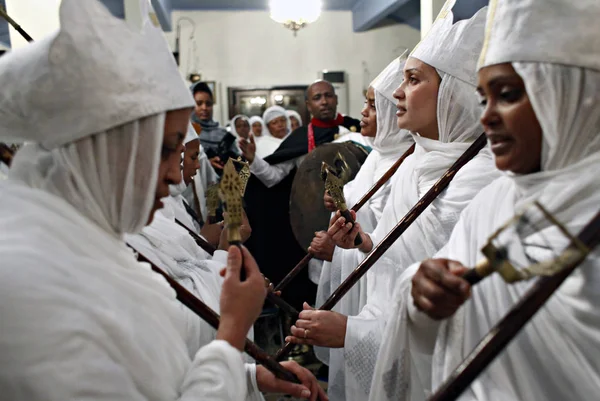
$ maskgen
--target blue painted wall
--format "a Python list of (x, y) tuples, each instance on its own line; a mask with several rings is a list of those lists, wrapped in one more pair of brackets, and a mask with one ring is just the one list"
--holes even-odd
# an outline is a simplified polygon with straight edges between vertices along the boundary
[[(4, 19), (0, 18), (0, 42), (3, 46), (10, 47), (10, 43), (9, 30), (8, 24)], [(6, 9), (5, 0), (0, 0), (0, 6), (1, 6), (5, 9)]]

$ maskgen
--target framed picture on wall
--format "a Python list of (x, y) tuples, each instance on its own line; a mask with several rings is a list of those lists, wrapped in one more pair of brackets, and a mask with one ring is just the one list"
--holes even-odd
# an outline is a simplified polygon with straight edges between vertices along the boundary
[(213, 94), (213, 102), (215, 105), (218, 101), (217, 90), (217, 86), (216, 81), (205, 81), (205, 82), (212, 92)]

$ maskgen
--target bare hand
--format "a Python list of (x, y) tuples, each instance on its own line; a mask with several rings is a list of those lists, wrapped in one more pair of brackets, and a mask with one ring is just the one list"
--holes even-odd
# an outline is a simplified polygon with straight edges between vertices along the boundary
[(248, 140), (242, 138), (238, 141), (238, 145), (242, 153), (242, 154), (249, 164), (252, 164), (254, 160), (256, 152), (256, 146), (254, 136), (251, 132)]
[[(219, 245), (223, 230), (224, 223), (223, 221), (213, 224), (205, 223), (200, 232), (201, 235), (212, 245), (216, 247)], [(222, 248), (225, 249), (227, 248)]]
[[(243, 350), (246, 337), (248, 332), (261, 312), (266, 295), (266, 290), (263, 277), (253, 257), (246, 248), (242, 246), (242, 252), (237, 246), (231, 246), (229, 251), (227, 268), (222, 270), (221, 274), (224, 278), (220, 300), (221, 319), (216, 339), (224, 340), (240, 350)], [(245, 282), (240, 281), (240, 270), (244, 267), (246, 274)], [(242, 254), (243, 256), (243, 267), (242, 266)]]
[(214, 169), (219, 170), (223, 170), (224, 166), (221, 160), (218, 156), (216, 156), (214, 157), (209, 159), (211, 165)]
[[(327, 233), (337, 246), (344, 249), (352, 249), (357, 248), (366, 253), (370, 252), (372, 250), (373, 246), (370, 236), (365, 233), (358, 222), (353, 225), (344, 218), (339, 211), (333, 216), (330, 222), (330, 226)], [(357, 247), (354, 242), (357, 235), (360, 235), (362, 239), (362, 244)], [(356, 213), (351, 210), (352, 217), (356, 220)]]
[(336, 212), (337, 210), (337, 208), (333, 199), (333, 196), (332, 198), (326, 190), (324, 193), (323, 201), (324, 199), (324, 205), (327, 210), (331, 212)]
[(335, 244), (333, 241), (325, 231), (320, 231), (315, 233), (315, 236), (312, 241), (307, 251), (312, 254), (316, 258), (322, 260), (331, 262), (335, 248)]
[(304, 303), (304, 310), (299, 314), (299, 318), (295, 324), (291, 328), (292, 336), (285, 337), (286, 342), (290, 342), (296, 344), (305, 344), (314, 345), (332, 348), (339, 348), (344, 347), (347, 323), (347, 316), (341, 314), (333, 311), (323, 311), (312, 308), (306, 303)]
[(302, 384), (297, 384), (278, 379), (272, 373), (262, 366), (257, 366), (256, 377), (260, 392), (282, 393), (290, 395), (295, 398), (304, 398), (313, 401), (319, 400), (327, 401), (328, 397), (324, 391), (319, 385), (316, 378), (306, 369), (292, 361), (280, 363), (285, 368), (296, 375)]
[(470, 286), (468, 282), (460, 277), (468, 269), (458, 262), (445, 259), (430, 259), (421, 263), (420, 267), (412, 279), (412, 287), (411, 292), (416, 307), (433, 319), (438, 320), (446, 319), (454, 314), (457, 310), (470, 296)]

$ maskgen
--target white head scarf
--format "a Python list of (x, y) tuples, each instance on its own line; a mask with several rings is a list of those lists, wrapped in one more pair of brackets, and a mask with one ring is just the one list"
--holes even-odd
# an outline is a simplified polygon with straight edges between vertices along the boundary
[[(541, 172), (526, 175), (506, 174), (485, 188), (464, 212), (447, 245), (436, 257), (458, 260), (466, 266), (472, 266), (482, 258), (480, 250), (494, 231), (531, 201), (538, 200), (572, 233), (576, 233), (597, 213), (600, 202), (600, 183), (591, 171), (600, 171), (600, 63), (596, 63), (596, 71), (578, 66), (590, 64), (589, 46), (600, 43), (586, 24), (567, 33), (578, 38), (581, 55), (573, 54), (573, 41), (563, 38), (564, 32), (555, 26), (566, 17), (571, 20), (576, 16), (593, 21), (600, 10), (594, 1), (586, 6), (567, 1), (554, 1), (552, 7), (533, 1), (491, 1), (487, 32), (491, 37), (484, 47), (481, 67), (509, 61), (524, 81), (528, 96), (543, 132)], [(465, 392), (461, 398), (480, 401), (500, 399), (591, 399), (600, 391), (597, 328), (600, 324), (596, 306), (600, 301), (596, 285), (600, 280), (597, 250), (566, 281), (511, 343)], [(417, 268), (417, 264), (409, 269), (399, 282), (394, 298), (396, 319), (389, 324), (379, 353), (371, 396), (372, 400), (407, 399), (409, 391), (416, 398), (438, 387), (484, 336), (524, 294), (532, 282), (508, 285), (496, 274), (473, 288), (471, 297), (454, 316), (438, 325), (411, 309), (410, 280)], [(520, 252), (511, 255), (523, 254), (528, 247), (550, 246), (558, 253), (568, 241), (545, 221), (535, 221), (538, 231), (523, 238)], [(419, 349), (419, 338), (426, 337), (424, 327), (430, 333), (437, 333), (434, 351), (432, 343)], [(433, 360), (419, 365), (419, 357), (433, 352)], [(556, 13), (553, 18), (544, 18), (539, 13)], [(514, 366), (520, 366), (518, 381), (514, 375)], [(547, 50), (548, 43), (556, 43), (558, 47)], [(546, 63), (550, 58), (559, 64)]]
[(48, 150), (37, 144), (27, 144), (16, 154), (10, 174), (11, 179), (21, 181), (32, 187), (62, 198), (109, 233), (117, 235), (137, 232), (146, 224), (154, 201), (159, 161), (159, 151), (164, 129), (165, 113), (155, 116), (149, 117), (98, 133), (54, 149)]
[[(182, 161), (181, 165), (182, 171), (182, 178), (180, 184), (171, 185), (169, 186), (170, 196), (176, 197), (182, 194), (186, 189), (187, 185), (183, 179), (183, 165), (184, 161), (183, 160), (185, 156), (182, 153)], [(199, 140), (199, 137), (195, 130), (190, 122), (188, 125), (188, 129), (184, 141), (184, 146), (190, 143), (195, 140)]]
[[(391, 314), (389, 303), (397, 278), (414, 263), (435, 254), (447, 241), (462, 211), (479, 191), (498, 176), (489, 148), (485, 148), (459, 171), (449, 186), (412, 224), (367, 274), (367, 302), (358, 316), (348, 317), (344, 353), (337, 357), (343, 365), (342, 375), (344, 383), (330, 376), (330, 394), (343, 393), (346, 400), (363, 400), (368, 398), (379, 346), (383, 338), (383, 331)], [(470, 40), (472, 36), (483, 34), (483, 20), (486, 14), (479, 12), (474, 18), (479, 21), (459, 21), (457, 27), (431, 32), (420, 48), (425, 49), (428, 44), (441, 46), (437, 36), (448, 32), (457, 36), (445, 40), (459, 43), (462, 38), (470, 38), (450, 63), (440, 49), (435, 48), (435, 58), (421, 52), (421, 57), (428, 60), (441, 76), (437, 102), (437, 116), (439, 139), (435, 140), (413, 135), (416, 144), (414, 153), (406, 159), (392, 179), (392, 189), (381, 219), (371, 235), (374, 245), (380, 242), (449, 168), (484, 131), (479, 122), (478, 108), (474, 85), (454, 75), (464, 76), (466, 64), (471, 67), (471, 74), (475, 75), (476, 58), (483, 42)], [(334, 260), (339, 257), (344, 265), (356, 267), (365, 255), (356, 250), (344, 251), (335, 249)]]
[(243, 115), (240, 114), (233, 117), (231, 121), (230, 128), (231, 126), (231, 133), (235, 135), (238, 139), (242, 137), (237, 133), (237, 130), (235, 124), (238, 119), (240, 119), (244, 120), (249, 123), (250, 127), (250, 132), (252, 132), (251, 127), (250, 120), (247, 116)]
[(291, 131), (291, 122), (289, 118), (285, 109), (279, 106), (272, 106), (267, 108), (263, 114), (263, 118), (265, 125), (266, 130), (269, 131), (268, 124), (273, 120), (280, 117), (286, 117), (287, 132), (288, 136)]
[(286, 111), (288, 118), (294, 117), (299, 123), (299, 127), (302, 127), (303, 125), (303, 121), (300, 115), (297, 111), (293, 110), (286, 110)]
[(255, 136), (255, 140), (266, 136), (270, 136), (270, 134), (261, 116), (253, 116), (249, 118), (249, 122), (251, 127), (251, 132), (252, 130), (252, 125), (257, 122), (261, 123), (262, 129), (260, 138)]

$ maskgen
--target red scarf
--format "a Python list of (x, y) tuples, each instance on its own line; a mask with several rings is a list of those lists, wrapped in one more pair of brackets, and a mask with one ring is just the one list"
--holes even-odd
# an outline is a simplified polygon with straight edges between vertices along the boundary
[(321, 128), (333, 128), (344, 124), (344, 117), (338, 113), (336, 119), (327, 121), (320, 120), (313, 117), (308, 127), (308, 153), (312, 152), (316, 146), (313, 127), (314, 126)]

